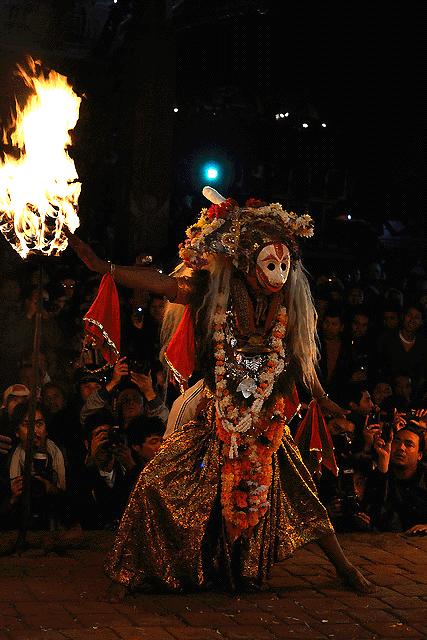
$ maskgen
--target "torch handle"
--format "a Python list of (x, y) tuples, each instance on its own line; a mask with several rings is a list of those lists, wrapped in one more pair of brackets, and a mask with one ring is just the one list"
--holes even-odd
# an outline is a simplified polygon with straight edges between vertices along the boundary
[(29, 523), (30, 513), (31, 476), (34, 453), (34, 440), (36, 409), (38, 397), (39, 377), (39, 362), (41, 331), (41, 324), (43, 304), (43, 266), (40, 264), (39, 271), (38, 294), (32, 360), (32, 374), (27, 436), (23, 477), (22, 500), (22, 511), (20, 527), (17, 543), (17, 550), (20, 555), (25, 548), (26, 542), (26, 535)]

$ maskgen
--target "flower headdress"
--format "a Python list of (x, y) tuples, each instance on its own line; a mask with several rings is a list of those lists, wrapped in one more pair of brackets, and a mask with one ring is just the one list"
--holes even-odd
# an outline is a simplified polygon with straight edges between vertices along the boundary
[(267, 204), (259, 200), (251, 199), (247, 201), (245, 207), (239, 207), (238, 203), (232, 199), (226, 199), (210, 187), (205, 187), (202, 192), (213, 204), (208, 208), (203, 208), (200, 216), (196, 223), (186, 230), (187, 240), (180, 247), (180, 257), (186, 265), (194, 269), (202, 268), (208, 264), (208, 255), (223, 253), (229, 255), (234, 266), (247, 272), (254, 255), (265, 245), (274, 242), (282, 242), (288, 246), (293, 263), (299, 258), (295, 236), (308, 237), (313, 235), (313, 220), (307, 213), (301, 216), (283, 209), (280, 203)]

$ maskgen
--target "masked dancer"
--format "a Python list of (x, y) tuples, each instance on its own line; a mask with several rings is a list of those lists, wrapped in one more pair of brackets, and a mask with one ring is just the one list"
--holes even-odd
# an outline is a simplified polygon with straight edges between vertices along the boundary
[(206, 187), (204, 193), (213, 203), (187, 231), (187, 240), (180, 247), (181, 264), (170, 277), (153, 269), (113, 265), (98, 258), (84, 242), (71, 235), (70, 244), (89, 268), (101, 274), (112, 274), (120, 285), (166, 295), (171, 304), (164, 320), (169, 332), (165, 357), (184, 388), (194, 366), (203, 376), (201, 400), (193, 420), (174, 430), (140, 476), (132, 494), (105, 569), (120, 594), (150, 585), (182, 590), (223, 585), (240, 590), (268, 579), (273, 564), (289, 557), (299, 547), (316, 540), (346, 584), (367, 594), (375, 589), (344, 554), (287, 425), (300, 407), (294, 383), (302, 382), (323, 410), (342, 417), (344, 413), (324, 392), (316, 374), (316, 314), (296, 239), (313, 235), (313, 221), (309, 215), (298, 216), (283, 210), (281, 205), (249, 200), (244, 207)]

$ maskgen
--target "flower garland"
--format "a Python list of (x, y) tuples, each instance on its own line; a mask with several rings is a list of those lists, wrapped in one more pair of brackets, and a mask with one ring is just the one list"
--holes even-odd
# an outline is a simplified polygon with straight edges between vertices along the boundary
[(248, 535), (254, 526), (266, 512), (269, 506), (268, 496), (272, 475), (272, 455), (280, 445), (285, 423), (281, 417), (284, 403), (283, 399), (278, 400), (268, 415), (262, 413), (264, 403), (271, 394), (275, 383), (285, 365), (285, 355), (283, 344), (287, 323), (287, 313), (284, 306), (279, 309), (271, 336), (271, 344), (272, 352), (267, 356), (259, 374), (259, 385), (253, 394), (254, 399), (250, 407), (240, 402), (227, 388), (226, 367), (226, 352), (224, 347), (226, 315), (221, 297), (214, 319), (214, 341), (216, 396), (216, 423), (218, 436), (225, 445), (225, 459), (221, 471), (222, 489), (221, 498), (224, 517), (233, 540), (242, 534)]
[(273, 416), (263, 416), (259, 420), (253, 434), (242, 439), (244, 443), (243, 450), (236, 459), (225, 458), (221, 472), (221, 482), (222, 486), (221, 495), (222, 511), (232, 542), (242, 535), (248, 536), (253, 528), (267, 511), (269, 507), (268, 494), (272, 479), (272, 455), (279, 448), (283, 434), (285, 422), (277, 415), (283, 411), (284, 402), (281, 398), (274, 407)]
[(234, 200), (229, 199), (220, 204), (214, 204), (207, 208), (203, 208), (200, 216), (197, 222), (186, 230), (187, 240), (179, 245), (179, 254), (184, 263), (188, 266), (194, 269), (200, 269), (208, 264), (208, 260), (202, 255), (206, 252), (205, 245), (207, 236), (219, 230), (235, 209), (237, 204)]
[[(228, 199), (219, 204), (214, 204), (207, 208), (203, 208), (200, 216), (196, 223), (190, 226), (186, 231), (187, 240), (179, 246), (179, 254), (185, 265), (195, 269), (200, 269), (208, 264), (206, 253), (227, 253), (231, 258), (234, 266), (239, 267), (239, 254), (244, 251), (240, 245), (241, 234), (262, 222), (269, 223), (283, 232), (291, 236), (309, 237), (313, 235), (313, 220), (308, 214), (298, 215), (293, 212), (286, 212), (280, 203), (272, 203), (268, 205), (263, 201), (252, 199), (248, 200), (244, 208), (240, 208), (237, 202), (232, 199)], [(227, 222), (226, 231), (220, 231), (222, 226)]]

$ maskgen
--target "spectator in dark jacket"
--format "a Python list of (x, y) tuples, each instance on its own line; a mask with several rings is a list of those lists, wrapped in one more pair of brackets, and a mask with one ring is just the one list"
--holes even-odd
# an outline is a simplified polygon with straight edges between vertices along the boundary
[(87, 450), (87, 457), (84, 465), (75, 469), (73, 476), (70, 480), (72, 497), (75, 511), (75, 519), (81, 524), (83, 529), (113, 529), (117, 527), (127, 504), (135, 479), (132, 470), (136, 465), (130, 450), (125, 441), (123, 432), (115, 426), (116, 421), (112, 413), (105, 409), (101, 409), (87, 417), (85, 424), (84, 437)]
[(424, 434), (417, 424), (409, 422), (406, 426), (396, 432), (391, 443), (387, 443), (380, 439), (376, 440), (375, 447), (378, 454), (378, 465), (376, 471), (376, 477), (372, 480), (377, 486), (383, 486), (382, 525), (382, 530), (396, 530), (396, 515), (398, 524), (397, 529), (411, 535), (418, 534), (425, 534), (427, 530), (427, 470), (422, 461), (425, 444)]

